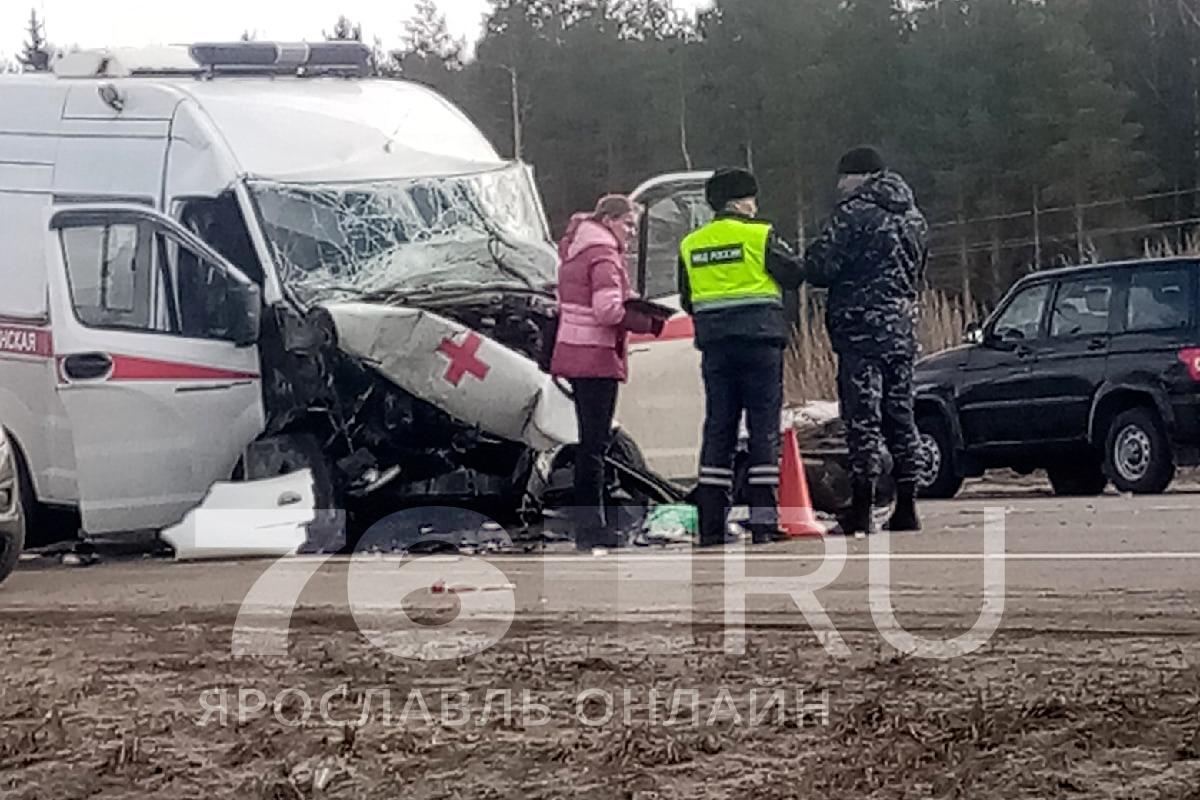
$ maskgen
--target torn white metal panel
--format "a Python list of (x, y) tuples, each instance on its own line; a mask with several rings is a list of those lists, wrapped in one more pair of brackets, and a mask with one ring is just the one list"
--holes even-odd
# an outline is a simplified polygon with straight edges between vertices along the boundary
[(348, 353), (360, 357), (405, 391), (434, 405), (459, 420), (500, 438), (525, 444), (539, 451), (579, 441), (573, 400), (528, 358), (460, 324), (423, 310), (359, 303), (340, 303), (327, 306), (337, 328), (339, 346)]
[(261, 481), (214, 484), (202, 504), (190, 512), (180, 524), (162, 531), (161, 537), (173, 546), (178, 560), (192, 560), (294, 556), (307, 539), (306, 526), (315, 519), (316, 507), (312, 472), (308, 469), (288, 475)]

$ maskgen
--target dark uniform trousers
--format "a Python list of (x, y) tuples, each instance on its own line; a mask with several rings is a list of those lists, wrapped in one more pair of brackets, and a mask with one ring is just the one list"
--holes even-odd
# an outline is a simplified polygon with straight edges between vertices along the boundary
[(899, 483), (918, 480), (923, 466), (923, 452), (914, 412), (913, 359), (903, 355), (872, 355), (843, 351), (839, 356), (838, 378), (841, 415), (845, 427), (852, 474), (855, 478), (872, 481), (883, 475), (885, 452), (890, 453), (893, 461), (892, 476)]
[(699, 513), (701, 543), (718, 544), (724, 542), (734, 480), (734, 457), (739, 438), (741, 418), (745, 412), (749, 437), (749, 461), (748, 500), (752, 508), (751, 529), (773, 534), (778, 524), (777, 496), (780, 478), (779, 463), (782, 396), (783, 348), (775, 343), (747, 340), (718, 342), (702, 352), (702, 373), (707, 397), (699, 482), (696, 496)]

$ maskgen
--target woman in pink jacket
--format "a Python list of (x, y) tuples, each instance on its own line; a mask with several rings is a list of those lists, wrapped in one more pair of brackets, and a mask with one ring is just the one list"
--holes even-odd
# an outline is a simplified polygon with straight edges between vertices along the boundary
[(628, 243), (637, 231), (638, 207), (625, 196), (611, 195), (600, 199), (594, 212), (574, 215), (559, 246), (560, 265), (558, 280), (559, 328), (551, 366), (552, 375), (569, 379), (574, 393), (580, 438), (576, 460), (575, 483), (577, 513), (576, 544), (580, 550), (598, 546), (618, 546), (618, 532), (611, 528), (605, 512), (604, 457), (610, 443), (619, 385), (627, 379), (627, 333), (661, 333), (663, 323), (626, 308), (626, 301), (634, 297), (625, 260)]

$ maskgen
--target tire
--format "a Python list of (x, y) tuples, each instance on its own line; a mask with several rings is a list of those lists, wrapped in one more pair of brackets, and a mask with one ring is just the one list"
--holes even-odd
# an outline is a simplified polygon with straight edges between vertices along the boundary
[(1174, 480), (1176, 469), (1173, 452), (1164, 427), (1156, 412), (1146, 408), (1133, 408), (1118, 415), (1110, 425), (1105, 442), (1104, 469), (1120, 492), (1142, 495), (1163, 494)]
[(1082, 461), (1077, 465), (1065, 464), (1052, 466), (1047, 470), (1049, 479), (1055, 494), (1061, 497), (1094, 497), (1103, 494), (1109, 483), (1101, 462), (1097, 459), (1093, 461)]
[(14, 470), (16, 517), (14, 524), (0, 525), (0, 583), (4, 582), (17, 567), (28, 537), (32, 514), (36, 507), (31, 481), (20, 454), (10, 439), (9, 450)]
[(317, 510), (316, 516), (308, 528), (308, 539), (301, 551), (305, 553), (338, 552), (346, 547), (346, 520), (344, 514), (339, 514), (340, 505), (331, 465), (314, 434), (298, 433), (278, 436), (256, 443), (258, 455), (245, 471), (247, 480), (261, 480), (295, 473), (307, 469), (312, 470), (314, 498)]
[(926, 499), (952, 499), (960, 492), (964, 479), (956, 472), (953, 439), (949, 426), (941, 416), (928, 415), (918, 419), (918, 427), (926, 453), (926, 469), (919, 482), (919, 495)]

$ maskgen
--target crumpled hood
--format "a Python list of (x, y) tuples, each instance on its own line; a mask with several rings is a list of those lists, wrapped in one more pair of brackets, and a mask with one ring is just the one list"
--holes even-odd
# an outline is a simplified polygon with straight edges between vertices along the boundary
[(437, 407), (459, 421), (509, 441), (520, 442), (542, 453), (579, 440), (573, 400), (529, 358), (459, 323), (429, 311), (410, 307), (356, 302), (323, 303), (334, 323), (340, 349), (364, 361), (404, 391)]
[(871, 178), (851, 196), (850, 200), (860, 200), (874, 204), (893, 214), (905, 214), (916, 206), (915, 194), (909, 185), (899, 174), (888, 171)]

